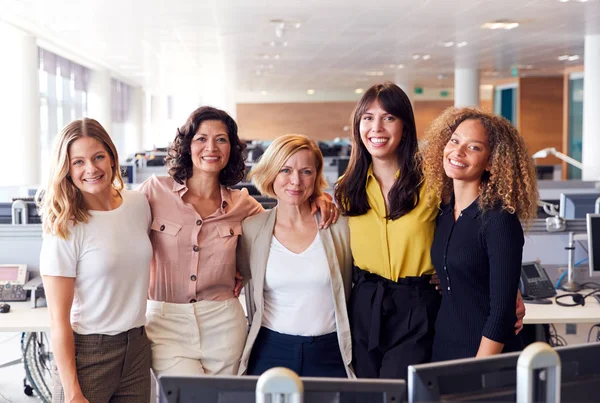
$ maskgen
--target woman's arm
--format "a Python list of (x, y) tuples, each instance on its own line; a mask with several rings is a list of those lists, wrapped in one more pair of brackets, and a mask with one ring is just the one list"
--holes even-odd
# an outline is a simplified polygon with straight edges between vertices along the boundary
[(477, 357), (501, 353), (505, 342), (514, 336), (514, 327), (516, 319), (515, 310), (515, 304), (520, 276), (524, 239), (522, 227), (518, 219), (515, 215), (504, 211), (492, 217), (483, 227), (483, 235), (488, 257), (489, 267), (490, 312), (484, 327)]
[(52, 348), (63, 388), (66, 402), (89, 403), (83, 395), (78, 379), (76, 370), (74, 338), (70, 320), (70, 313), (74, 295), (75, 282), (75, 278), (68, 277), (48, 276), (43, 276), (44, 289), (47, 299), (50, 318)]
[(476, 357), (477, 358), (485, 357), (500, 354), (504, 348), (504, 344), (489, 339), (483, 336), (481, 341), (479, 347)]

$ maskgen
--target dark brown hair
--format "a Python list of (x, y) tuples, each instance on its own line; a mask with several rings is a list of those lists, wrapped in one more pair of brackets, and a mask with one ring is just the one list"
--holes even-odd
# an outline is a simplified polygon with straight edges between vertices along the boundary
[(337, 203), (343, 214), (351, 216), (358, 216), (366, 213), (370, 207), (367, 200), (366, 187), (366, 177), (372, 158), (361, 139), (360, 130), (360, 119), (371, 104), (377, 100), (386, 112), (401, 120), (403, 124), (403, 132), (401, 142), (395, 151), (400, 169), (400, 174), (389, 192), (388, 198), (390, 205), (389, 218), (396, 219), (410, 212), (419, 203), (419, 191), (423, 177), (421, 169), (414, 115), (410, 100), (403, 90), (391, 82), (387, 82), (373, 86), (366, 91), (356, 106), (352, 114), (352, 129), (353, 135), (351, 157), (345, 174), (339, 181), (335, 191), (335, 196)]
[(169, 147), (166, 162), (168, 172), (176, 182), (183, 184), (185, 180), (191, 177), (193, 173), (193, 164), (190, 153), (191, 141), (202, 123), (209, 120), (215, 120), (223, 122), (226, 127), (231, 149), (229, 159), (226, 166), (221, 171), (219, 177), (220, 184), (224, 186), (232, 186), (238, 183), (244, 178), (245, 172), (245, 155), (246, 143), (239, 141), (237, 123), (224, 111), (208, 106), (202, 106), (194, 111), (188, 118), (186, 122), (182, 127), (177, 129), (177, 134), (173, 142)]

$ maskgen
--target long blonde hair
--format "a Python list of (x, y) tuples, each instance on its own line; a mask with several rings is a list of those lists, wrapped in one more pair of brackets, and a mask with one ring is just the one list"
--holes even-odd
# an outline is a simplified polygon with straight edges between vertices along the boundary
[(53, 234), (65, 239), (69, 236), (69, 221), (74, 225), (80, 222), (87, 223), (90, 216), (89, 211), (85, 206), (83, 196), (78, 188), (73, 184), (72, 179), (68, 176), (70, 167), (69, 154), (70, 145), (82, 137), (90, 137), (99, 141), (110, 155), (113, 165), (111, 181), (114, 189), (118, 191), (123, 190), (124, 184), (120, 172), (117, 150), (109, 135), (98, 121), (88, 118), (84, 118), (73, 121), (65, 126), (55, 139), (52, 152), (49, 179), (45, 191), (38, 191), (36, 198), (41, 213), (44, 233)]

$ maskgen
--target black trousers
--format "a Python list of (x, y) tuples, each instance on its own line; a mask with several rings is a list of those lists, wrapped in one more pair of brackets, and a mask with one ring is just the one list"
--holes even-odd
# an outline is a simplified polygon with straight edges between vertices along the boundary
[(429, 283), (431, 276), (401, 278), (394, 282), (354, 266), (353, 271), (354, 287), (350, 298), (349, 313), (352, 337), (353, 357), (353, 367), (358, 378), (375, 378), (406, 379), (408, 366), (430, 361), (436, 320), (442, 296)]

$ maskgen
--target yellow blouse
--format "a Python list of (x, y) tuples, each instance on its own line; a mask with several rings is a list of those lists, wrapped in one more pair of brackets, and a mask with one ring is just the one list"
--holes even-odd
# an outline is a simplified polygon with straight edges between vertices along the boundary
[(349, 217), (349, 223), (351, 234), (351, 248), (355, 265), (362, 269), (394, 281), (399, 278), (431, 274), (435, 272), (430, 256), (430, 250), (434, 235), (436, 217), (438, 212), (437, 207), (430, 207), (427, 200), (426, 185), (421, 186), (419, 203), (411, 212), (395, 220), (386, 218), (387, 213), (385, 200), (380, 186), (373, 174), (372, 165), (368, 172), (366, 182), (367, 199), (370, 208), (364, 215)]

